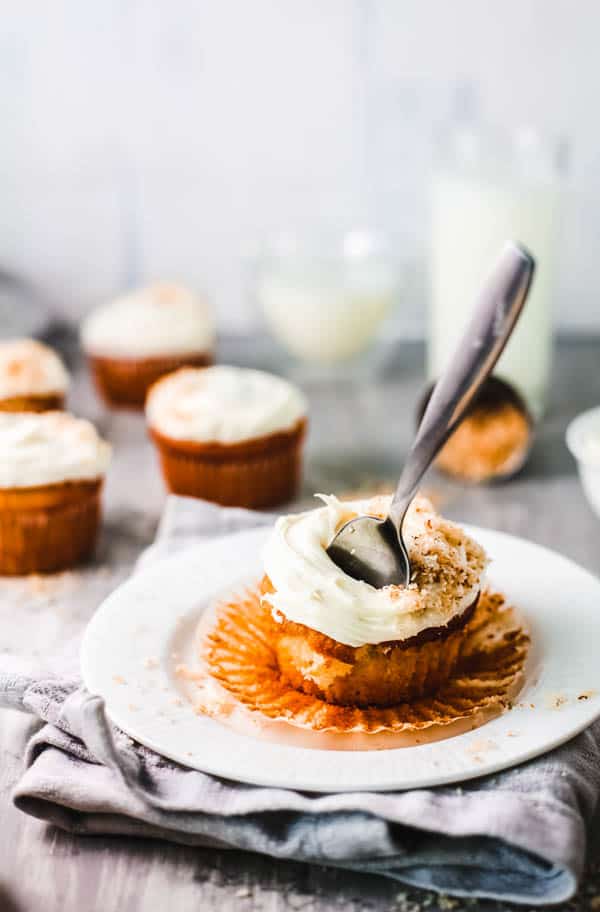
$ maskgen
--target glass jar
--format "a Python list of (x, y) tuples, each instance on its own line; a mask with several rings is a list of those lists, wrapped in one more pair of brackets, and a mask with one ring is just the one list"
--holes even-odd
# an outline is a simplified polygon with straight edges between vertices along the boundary
[(434, 170), (431, 189), (431, 300), (428, 335), (428, 375), (433, 380), (440, 375), (470, 316), (479, 288), (498, 257), (506, 240), (523, 242), (536, 258), (536, 273), (526, 306), (515, 331), (495, 370), (496, 374), (516, 388), (524, 397), (534, 416), (539, 416), (544, 410), (552, 347), (552, 299), (563, 159), (561, 146), (543, 140), (539, 134), (529, 129), (510, 134), (470, 126), (453, 130), (443, 143), (443, 153)]

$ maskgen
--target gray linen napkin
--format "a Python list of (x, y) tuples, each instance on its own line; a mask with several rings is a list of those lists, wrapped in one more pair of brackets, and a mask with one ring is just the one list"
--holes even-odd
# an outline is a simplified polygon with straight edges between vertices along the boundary
[[(244, 849), (274, 856), (380, 874), (416, 886), (462, 896), (482, 896), (535, 905), (564, 901), (575, 893), (584, 863), (587, 827), (592, 823), (600, 791), (600, 724), (594, 725), (562, 748), (513, 770), (457, 786), (394, 793), (318, 795), (234, 783), (179, 766), (142, 747), (107, 722), (101, 698), (87, 693), (76, 679), (44, 680), (0, 673), (0, 704), (35, 714), (45, 723), (27, 745), (24, 774), (14, 790), (14, 803), (25, 812), (76, 833), (150, 836), (198, 846)], [(272, 521), (268, 516), (170, 497), (154, 546), (141, 559), (142, 565), (204, 538)]]

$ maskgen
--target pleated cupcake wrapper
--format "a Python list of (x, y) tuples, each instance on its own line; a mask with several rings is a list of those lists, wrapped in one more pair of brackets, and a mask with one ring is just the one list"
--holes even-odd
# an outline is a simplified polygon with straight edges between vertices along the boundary
[[(36, 489), (25, 489), (21, 492), (22, 508), (18, 506), (19, 496), (13, 497), (14, 505), (10, 507), (0, 506), (0, 575), (19, 575), (54, 572), (70, 568), (88, 557), (94, 548), (100, 521), (100, 497), (101, 483), (81, 485), (80, 496), (73, 497), (71, 488), (62, 503), (53, 495), (47, 506), (43, 506), (43, 498), (34, 493)], [(27, 504), (34, 496), (37, 502), (34, 506)], [(62, 486), (55, 485), (56, 492)]]
[(237, 453), (229, 455), (225, 446), (218, 455), (212, 452), (191, 451), (155, 434), (153, 436), (159, 452), (163, 476), (170, 491), (177, 494), (201, 498), (227, 506), (237, 506), (252, 509), (271, 507), (288, 502), (294, 497), (299, 485), (301, 474), (301, 460), (302, 432), (290, 436), (285, 444), (277, 443), (269, 453), (268, 437), (261, 452), (245, 455)]
[[(461, 656), (452, 674), (434, 695), (385, 708), (370, 707), (366, 708), (337, 706), (293, 688), (280, 672), (272, 639), (272, 623), (268, 606), (261, 604), (258, 591), (250, 591), (240, 597), (218, 607), (213, 625), (203, 636), (200, 647), (203, 673), (236, 703), (252, 713), (314, 731), (345, 733), (411, 732), (446, 725), (481, 715), (487, 717), (509, 705), (522, 685), (529, 638), (512, 608), (505, 606), (502, 595), (484, 592), (472, 619), (464, 629)], [(199, 711), (218, 718), (226, 702), (215, 696), (214, 687), (199, 686), (196, 705)]]
[(9, 397), (0, 400), (0, 412), (34, 412), (39, 413), (48, 411), (63, 410), (65, 402), (64, 395), (57, 393), (55, 394), (32, 395)]
[(184, 366), (203, 367), (212, 364), (213, 359), (211, 352), (142, 358), (113, 358), (88, 354), (88, 360), (97, 390), (107, 405), (117, 408), (143, 409), (147, 393), (151, 385), (162, 377)]

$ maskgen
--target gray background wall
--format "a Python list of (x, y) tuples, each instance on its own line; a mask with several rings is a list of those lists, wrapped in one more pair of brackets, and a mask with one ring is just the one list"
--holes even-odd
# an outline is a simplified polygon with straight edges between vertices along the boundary
[(504, 0), (501, 4), (476, 0), (165, 0), (18, 0), (6, 0), (0, 20), (0, 262), (38, 280), (74, 316), (130, 283), (158, 277), (176, 277), (205, 289), (216, 305), (222, 327), (241, 330), (255, 319), (249, 293), (252, 258), (261, 237), (283, 226), (311, 227), (321, 219), (334, 226), (369, 221), (391, 231), (410, 280), (398, 317), (399, 330), (414, 335), (422, 331), (426, 281), (428, 173), (437, 130), (464, 85), (477, 95), (488, 117), (509, 126), (530, 122), (568, 137), (571, 153), (559, 262), (558, 320), (562, 327), (600, 330), (598, 243), (600, 236), (600, 119), (598, 112), (600, 81), (600, 4), (594, 0)]

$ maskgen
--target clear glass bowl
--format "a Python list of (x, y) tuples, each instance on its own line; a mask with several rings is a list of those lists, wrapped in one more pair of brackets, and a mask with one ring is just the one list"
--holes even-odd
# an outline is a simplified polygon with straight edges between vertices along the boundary
[(265, 325), (279, 344), (297, 361), (315, 365), (334, 366), (350, 362), (372, 347), (397, 302), (399, 287), (399, 267), (384, 237), (378, 233), (366, 230), (353, 230), (333, 236), (322, 237), (283, 233), (265, 243), (256, 264), (254, 294)]

